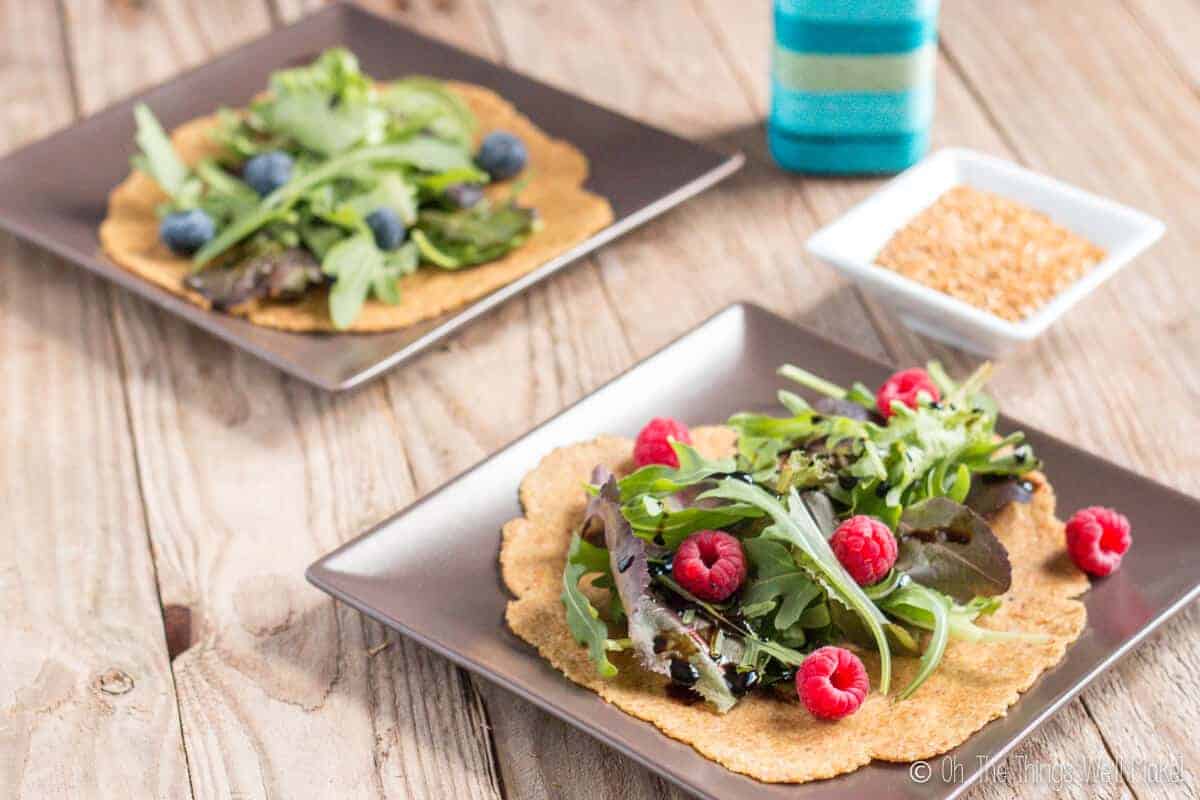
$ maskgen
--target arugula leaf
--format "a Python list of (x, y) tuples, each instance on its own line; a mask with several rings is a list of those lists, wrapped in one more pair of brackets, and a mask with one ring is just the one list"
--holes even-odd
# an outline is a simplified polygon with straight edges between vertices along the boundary
[(393, 82), (381, 93), (380, 101), (389, 110), (407, 120), (415, 120), (437, 137), (467, 148), (471, 146), (477, 123), (473, 114), (459, 96), (445, 87), (440, 81), (419, 76), (411, 76)]
[(418, 185), (429, 196), (441, 195), (448, 188), (454, 185), (462, 183), (484, 185), (490, 181), (490, 175), (474, 166), (465, 168), (458, 168), (418, 178)]
[(694, 485), (736, 471), (736, 463), (733, 458), (707, 459), (690, 445), (672, 440), (672, 445), (680, 464), (678, 468), (662, 465), (650, 465), (639, 469), (619, 481), (620, 497), (624, 503), (641, 495), (663, 496), (675, 493)]
[(790, 418), (779, 418), (761, 414), (739, 413), (729, 419), (728, 424), (742, 435), (756, 439), (765, 439), (781, 440), (785, 443), (793, 444), (805, 440), (814, 434), (814, 427), (812, 419), (815, 412), (810, 408)]
[(415, 264), (415, 251), (408, 245), (402, 247), (389, 257), (376, 246), (371, 232), (364, 230), (333, 245), (322, 260), (322, 271), (336, 279), (329, 294), (330, 314), (336, 328), (344, 329), (350, 326), (357, 317), (368, 295), (373, 292), (381, 301), (393, 304), (400, 301), (396, 281), (405, 270)]
[(736, 503), (713, 506), (697, 506), (681, 507), (673, 494), (661, 499), (649, 494), (644, 494), (623, 505), (622, 511), (636, 535), (644, 539), (651, 539), (673, 550), (689, 535), (700, 530), (717, 530), (726, 528), (743, 520), (762, 516), (761, 510), (749, 505)]
[[(743, 541), (743, 547), (755, 568), (755, 578), (743, 589), (741, 602), (747, 606), (770, 601), (772, 611), (778, 599), (778, 610), (774, 616), (774, 627), (783, 632), (799, 622), (806, 609), (822, 594), (822, 590), (810, 577), (806, 570), (796, 564), (787, 547), (766, 537), (760, 536)], [(822, 627), (810, 624), (804, 627)]]
[(789, 494), (787, 508), (762, 488), (737, 481), (727, 479), (701, 497), (714, 497), (743, 502), (759, 507), (776, 522), (762, 534), (779, 539), (795, 547), (807, 557), (807, 562), (830, 596), (855, 611), (872, 635), (880, 654), (880, 691), (886, 694), (890, 685), (891, 661), (889, 647), (883, 627), (885, 618), (840, 564), (822, 533), (794, 489)]
[(360, 71), (356, 57), (345, 48), (333, 48), (326, 51), (311, 65), (274, 72), (270, 84), (271, 96), (256, 109), (271, 130), (291, 138), (307, 149), (328, 156), (344, 151), (361, 142), (378, 143), (382, 138), (383, 127), (386, 123), (386, 113), (372, 104), (374, 90), (370, 80)]
[(192, 172), (178, 155), (171, 141), (148, 106), (143, 103), (135, 105), (134, 113), (137, 129), (135, 139), (141, 152), (133, 157), (131, 165), (151, 176), (164, 192), (174, 200), (184, 192)]
[(927, 628), (933, 632), (920, 659), (920, 667), (916, 676), (897, 698), (902, 700), (911, 696), (936, 669), (944, 655), (950, 633), (948, 604), (943, 596), (915, 582), (911, 582), (881, 600), (881, 607), (887, 612), (911, 624)]
[(588, 573), (599, 572), (602, 565), (597, 563), (594, 551), (601, 552), (599, 548), (592, 547), (576, 533), (572, 538), (563, 575), (563, 589), (561, 597), (566, 613), (567, 623), (573, 637), (579, 644), (586, 645), (591, 659), (602, 677), (609, 678), (616, 676), (619, 672), (607, 657), (608, 628), (579, 586), (579, 582)]
[(194, 173), (204, 190), (203, 195), (195, 202), (220, 225), (229, 220), (251, 212), (258, 204), (259, 198), (256, 192), (247, 184), (227, 172), (211, 159), (203, 159), (194, 166)]
[(375, 275), (383, 267), (383, 255), (368, 233), (359, 233), (340, 242), (332, 247), (323, 260), (321, 269), (335, 280), (329, 296), (330, 314), (335, 327), (341, 330), (349, 327), (357, 316), (371, 288)]
[[(1015, 641), (1038, 642), (1048, 641), (1050, 637), (1044, 634), (996, 630), (975, 625), (975, 621), (978, 617), (994, 612), (1000, 603), (999, 598), (976, 598), (964, 605), (955, 604), (952, 599), (933, 589), (922, 586), (927, 596), (936, 597), (946, 609), (949, 634), (952, 638), (975, 642), (994, 642)], [(934, 617), (923, 602), (910, 603), (911, 596), (896, 592), (888, 598), (880, 601), (880, 606), (890, 615), (918, 628), (932, 630), (935, 623)], [(906, 586), (917, 585), (910, 582)]]
[(794, 365), (787, 364), (777, 369), (777, 374), (794, 381), (817, 393), (836, 400), (843, 400), (851, 402), (873, 412), (876, 406), (875, 394), (867, 387), (859, 382), (855, 382), (849, 390), (845, 389), (814, 374)]

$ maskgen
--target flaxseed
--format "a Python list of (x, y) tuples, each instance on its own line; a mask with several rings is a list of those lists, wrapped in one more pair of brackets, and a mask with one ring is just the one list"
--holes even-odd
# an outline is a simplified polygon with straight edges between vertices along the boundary
[(967, 186), (957, 186), (944, 193), (934, 204), (920, 213), (890, 239), (876, 259), (877, 264), (1010, 321), (1019, 321), (1029, 316), (1102, 260), (1106, 252), (1042, 214), (1014, 201)]

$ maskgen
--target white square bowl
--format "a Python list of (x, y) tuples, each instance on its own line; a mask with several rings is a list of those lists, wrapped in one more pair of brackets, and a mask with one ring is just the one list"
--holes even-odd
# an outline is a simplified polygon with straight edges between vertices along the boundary
[[(1006, 161), (967, 149), (947, 148), (929, 156), (882, 187), (878, 191), (808, 239), (807, 251), (857, 282), (866, 292), (895, 309), (903, 322), (917, 332), (982, 356), (998, 356), (1018, 344), (1034, 339), (1064, 313), (1163, 235), (1165, 223), (1148, 215)], [(894, 233), (951, 187), (967, 185), (1012, 199), (1043, 213), (1107, 251), (1107, 257), (1030, 316), (1018, 322), (1009, 321), (875, 264), (874, 259)]]

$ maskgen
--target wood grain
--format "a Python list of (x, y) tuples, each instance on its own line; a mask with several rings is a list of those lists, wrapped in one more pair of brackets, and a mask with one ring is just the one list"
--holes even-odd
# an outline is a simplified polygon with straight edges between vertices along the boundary
[[(122, 293), (117, 302), (117, 332), (129, 369), (128, 394), (163, 601), (191, 609), (193, 643), (173, 661), (193, 784), (197, 797), (498, 797), (481, 700), (450, 664), (408, 641), (390, 641), (382, 629), (305, 585), (302, 569), (314, 558), (414, 498), (404, 451), (382, 384), (336, 399), (284, 378), (263, 364)], [(267, 29), (267, 7), (234, 4), (199, 23), (189, 3), (156, 3), (119, 17), (96, 5), (71, 9), (75, 24), (101, 33), (71, 37), (72, 54), (79, 65), (98, 61), (115, 50), (129, 53), (137, 68), (98, 70), (104, 77), (80, 74), (80, 95), (97, 106), (211, 56), (214, 50)]]
[[(1061, 411), (1046, 421), (1075, 442), (1193, 493), (1200, 484), (1200, 458), (1189, 444), (1200, 429), (1196, 410), (1198, 375), (1195, 354), (1200, 346), (1199, 290), (1194, 279), (1193, 255), (1200, 240), (1200, 228), (1190, 210), (1200, 198), (1200, 169), (1197, 158), (1200, 112), (1194, 92), (1162, 50), (1119, 2), (1091, 4), (1085, 17), (1054, 5), (1013, 3), (986, 15), (966, 5), (956, 8), (945, 20), (948, 48), (966, 75), (987, 90), (981, 93), (1001, 127), (1030, 164), (1164, 218), (1169, 230), (1163, 241), (1066, 320), (1055, 335), (1053, 357), (1046, 357), (1036, 383), (1057, 393)], [(1179, 784), (1155, 781), (1154, 766), (1200, 764), (1200, 747), (1193, 736), (1200, 699), (1193, 676), (1200, 674), (1198, 614), (1194, 605), (1085, 693), (1085, 703), (1138, 796), (1195, 796), (1200, 786), (1193, 767)], [(1102, 392), (1077, 376), (1104, 376)], [(1034, 412), (1018, 394), (1019, 414)], [(1044, 90), (1052, 75), (1056, 91)]]
[(1193, 0), (1124, 0), (1127, 6), (1140, 26), (1179, 71), (1196, 92), (1200, 92), (1200, 54), (1195, 45), (1200, 39), (1200, 9)]
[[(190, 797), (175, 694), (166, 649), (122, 386), (122, 364), (113, 339), (107, 288), (97, 279), (7, 235), (0, 235), (0, 392), (0, 655), (0, 795), (6, 798), (77, 797)], [(0, 111), (0, 149), (5, 152), (71, 121), (74, 115), (68, 68), (61, 56), (59, 20), (51, 3), (0, 5), (0, 83), (6, 101)]]
[[(775, 170), (763, 147), (770, 5), (710, 0), (586, 3), (527, 0), (372, 0), (365, 5), (425, 32), (682, 135), (748, 151), (749, 166), (730, 181), (525, 294), (401, 371), (349, 396), (320, 395), (116, 289), (105, 288), (37, 251), (0, 237), (0, 339), (12, 355), (0, 361), (4, 549), (0, 549), (0, 652), (17, 653), (0, 676), (0, 794), (189, 796), (221, 797), (655, 798), (680, 795), (655, 776), (552, 718), (326, 599), (302, 583), (308, 561), (445, 481), (732, 300), (753, 299), (869, 353), (911, 363), (935, 356), (964, 371), (976, 361), (906, 331), (890, 313), (802, 254), (806, 236), (878, 186), (878, 181), (799, 178)], [(1198, 300), (1189, 257), (1200, 242), (1200, 225), (1190, 212), (1200, 191), (1200, 98), (1188, 31), (1200, 29), (1200, 8), (1191, 3), (1097, 0), (1083, 13), (1068, 4), (1017, 0), (1004, 4), (949, 3), (944, 9), (935, 140), (999, 153), (1165, 217), (1169, 238), (1037, 343), (999, 365), (996, 385), (1008, 411), (1188, 491), (1200, 490), (1200, 458), (1193, 447), (1200, 390)], [(0, 5), (6, 131), (30, 138), (119, 98), (322, 5), (312, 0), (123, 3), (63, 0), (58, 21), (52, 4)], [(974, 790), (973, 797), (1195, 797), (1197, 778), (1163, 784), (1151, 767), (1200, 763), (1193, 731), (1200, 713), (1197, 611), (1192, 608), (1071, 705)], [(1089, 784), (1047, 780), (1037, 764), (1117, 771)], [(172, 625), (175, 689), (167, 660), (160, 604), (190, 615), (190, 636)], [(60, 535), (77, 527), (92, 533), (83, 540)]]

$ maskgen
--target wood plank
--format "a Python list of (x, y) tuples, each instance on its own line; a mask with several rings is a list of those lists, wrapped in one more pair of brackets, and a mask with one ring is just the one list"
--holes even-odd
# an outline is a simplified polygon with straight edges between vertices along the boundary
[(1196, 91), (1200, 92), (1200, 54), (1194, 44), (1200, 40), (1200, 9), (1193, 0), (1125, 0), (1126, 4), (1142, 28), (1154, 39), (1167, 57)]
[[(398, 20), (412, 29), (483, 57), (496, 57), (498, 42), (493, 31), (486, 3), (481, 0), (355, 0), (356, 4), (378, 14)], [(274, 11), (282, 22), (293, 22), (328, 5), (330, 0), (271, 0)]]
[[(122, 389), (122, 364), (114, 342), (109, 299), (101, 281), (5, 234), (0, 234), (0, 346), (5, 354), (0, 360), (0, 479), (4, 500), (0, 507), (0, 625), (0, 797), (15, 798), (58, 796), (187, 798), (191, 796), (175, 698)], [(74, 116), (68, 67), (62, 56), (60, 23), (53, 3), (11, 3), (0, 6), (0, 86), (6, 101), (0, 114), (0, 151), (7, 151), (69, 123)]]
[[(336, 399), (287, 379), (264, 365), (125, 293), (117, 294), (119, 340), (129, 367), (128, 393), (162, 596), (191, 612), (191, 643), (174, 662), (193, 783), (200, 796), (277, 797), (312, 796), (497, 798), (498, 788), (481, 700), (446, 661), (407, 641), (390, 642), (383, 629), (305, 585), (302, 570), (311, 560), (415, 498), (401, 437), (381, 384)], [(76, 63), (98, 65), (80, 76), (80, 95), (97, 107), (267, 28), (267, 6), (229, 4), (199, 22), (188, 4), (160, 2), (113, 15), (97, 3), (71, 6), (73, 22), (81, 32), (70, 40)], [(102, 69), (115, 52), (129, 55), (127, 61)]]
[[(1124, 7), (1114, 1), (1089, 4), (1087, 16), (1050, 4), (1015, 2), (988, 10), (955, 5), (944, 22), (949, 50), (981, 92), (994, 117), (1029, 163), (1164, 218), (1169, 229), (1162, 243), (1065, 321), (1053, 376), (1071, 412), (1059, 417), (1059, 426), (1090, 448), (1193, 493), (1200, 487), (1200, 457), (1188, 444), (1197, 432), (1196, 402), (1200, 377), (1194, 356), (1200, 343), (1196, 314), (1200, 293), (1193, 278), (1192, 257), (1200, 240), (1200, 228), (1190, 211), (1200, 197), (1200, 169), (1197, 158), (1200, 112), (1193, 90)], [(1198, 777), (1189, 770), (1183, 783), (1165, 787), (1155, 780), (1150, 768), (1200, 764), (1200, 747), (1192, 734), (1200, 720), (1195, 688), (1199, 674), (1200, 613), (1194, 605), (1085, 693), (1085, 702), (1138, 796), (1157, 796), (1164, 791), (1196, 793)], [(1104, 376), (1101, 391), (1079, 376)]]
[(243, 2), (239, 0), (212, 0), (202, 4), (174, 3), (109, 2), (105, 0), (64, 0), (62, 5), (67, 27), (69, 56), (77, 78), (76, 82), (81, 111), (90, 113), (138, 90), (163, 81), (185, 68), (197, 66), (218, 51), (228, 49), (265, 32), (269, 27), (269, 13), (264, 2)]

